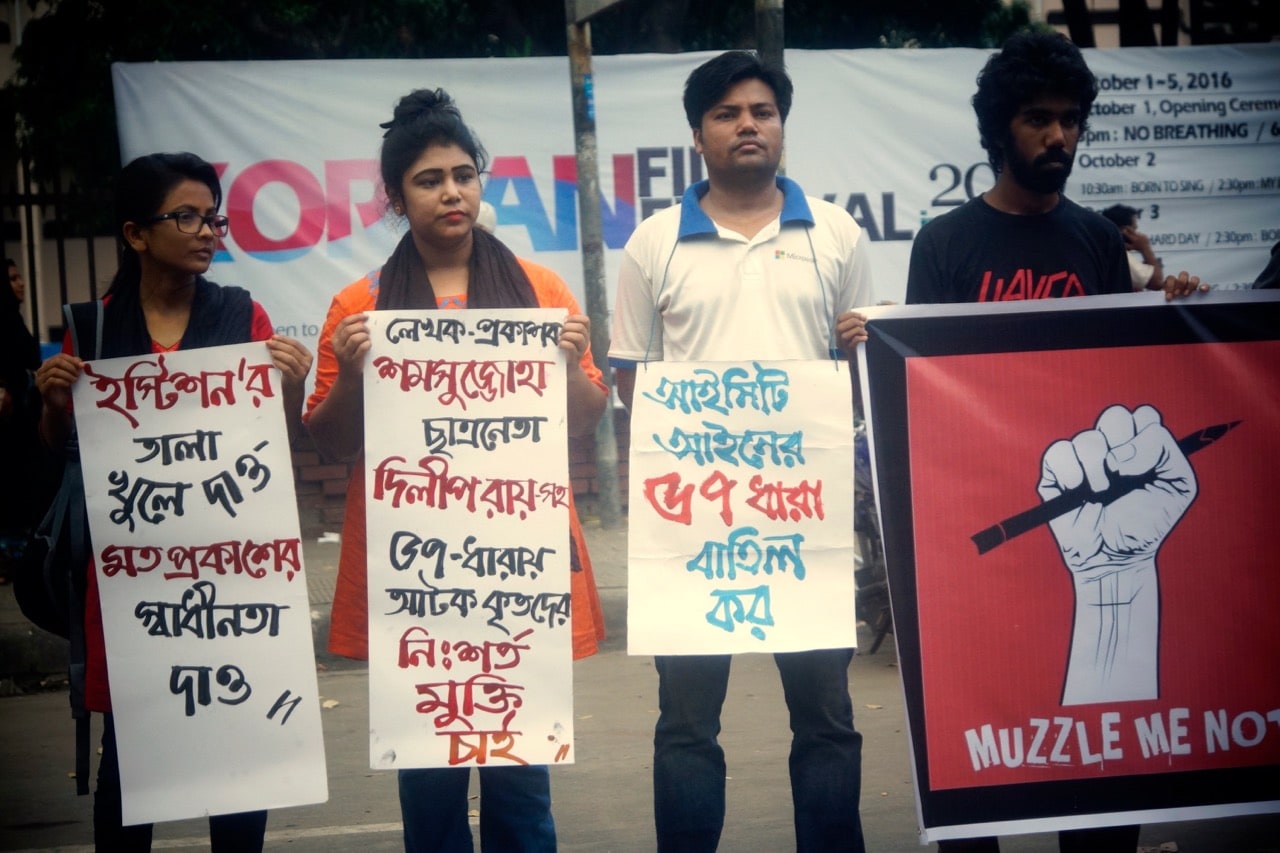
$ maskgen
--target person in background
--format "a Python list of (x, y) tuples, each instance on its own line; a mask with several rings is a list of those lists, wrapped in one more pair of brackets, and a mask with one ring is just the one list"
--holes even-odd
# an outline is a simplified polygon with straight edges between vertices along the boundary
[(6, 257), (5, 262), (8, 280), (11, 290), (20, 305), (25, 299), (26, 284), (16, 261)]
[(1253, 289), (1271, 289), (1280, 288), (1280, 240), (1271, 247), (1268, 263), (1260, 273), (1252, 285)]
[[(332, 459), (357, 459), (349, 485), (329, 644), (332, 653), (363, 660), (368, 659), (368, 616), (362, 374), (371, 344), (366, 312), (373, 310), (547, 307), (567, 309), (558, 344), (568, 355), (568, 431), (571, 438), (591, 434), (605, 409), (608, 393), (589, 350), (590, 326), (565, 283), (551, 270), (520, 258), (475, 222), (481, 207), (481, 177), (488, 157), (446, 91), (416, 90), (401, 99), (385, 129), (381, 153), (381, 176), (392, 212), (408, 221), (408, 231), (382, 267), (335, 295), (320, 336), (316, 387), (308, 402), (306, 421), (318, 449)], [(551, 809), (550, 778), (547, 766), (492, 766), (479, 768), (481, 845), (485, 851), (555, 851), (556, 837)], [(469, 767), (400, 769), (398, 779), (406, 852), (457, 853), (473, 850), (468, 815)], [(582, 531), (571, 499), (570, 518), (572, 544), (571, 609), (574, 659), (593, 655), (604, 634), (603, 618)]]
[[(913, 243), (908, 274), (906, 304), (985, 302), (1132, 292), (1133, 287), (1120, 231), (1103, 217), (1072, 202), (1062, 193), (1099, 87), (1078, 48), (1058, 33), (1023, 32), (1014, 35), (984, 65), (973, 101), (983, 145), (997, 177), (993, 189), (922, 226)], [(1060, 831), (1059, 848), (1065, 853), (1134, 853), (1141, 827), (1132, 825)], [(939, 853), (997, 853), (1000, 844), (994, 836), (939, 842)], [(1197, 278), (1184, 272), (1165, 279), (1162, 286), (1168, 300), (1208, 290)], [(1036, 278), (1060, 283), (1037, 294), (1012, 284), (1027, 269)]]
[[(708, 179), (688, 187), (679, 205), (664, 209), (640, 224), (627, 243), (620, 264), (610, 356), (622, 402), (631, 407), (637, 366), (648, 361), (744, 361), (752, 359), (824, 359), (840, 346), (848, 352), (865, 337), (865, 318), (851, 308), (873, 304), (865, 234), (843, 208), (805, 195), (798, 184), (778, 175), (793, 87), (785, 72), (744, 51), (729, 51), (701, 65), (686, 80), (683, 102), (695, 145), (705, 162)], [(793, 735), (789, 764), (797, 851), (864, 851), (859, 811), (862, 735), (855, 730), (847, 678), (852, 649), (821, 649), (773, 655), (781, 677)], [(658, 849), (662, 853), (700, 853), (718, 848), (725, 816), (726, 762), (718, 737), (732, 658), (728, 655), (665, 655), (656, 657), (660, 715), (655, 728), (653, 778)]]
[(39, 343), (28, 327), (22, 313), (22, 305), (25, 299), (25, 283), (16, 261), (5, 258), (9, 286), (0, 288), (0, 360), (0, 416), (18, 416), (18, 409), (24, 404), (32, 373), (40, 364)]
[[(218, 213), (223, 194), (215, 168), (195, 154), (147, 154), (125, 165), (116, 182), (116, 230), (123, 243), (119, 267), (103, 300), (102, 358), (134, 356), (264, 340), (283, 379), (282, 395), (291, 437), (301, 428), (300, 411), (312, 358), (309, 351), (295, 339), (275, 334), (265, 310), (242, 288), (217, 285), (206, 278), (219, 238), (227, 233), (228, 218)], [(86, 651), (84, 692), (86, 709), (104, 713), (101, 757), (94, 799), (95, 849), (108, 853), (151, 850), (152, 824), (122, 826), (119, 758), (108, 680), (102, 615), (93, 565), (87, 569), (84, 627)], [(81, 374), (84, 360), (73, 355), (70, 335), (64, 338), (63, 351), (44, 361), (35, 377), (42, 399), (40, 434), (47, 448), (61, 449), (72, 431), (71, 388)], [(261, 851), (268, 813), (259, 811), (209, 817), (211, 849), (220, 853)]]
[(1140, 211), (1136, 208), (1121, 204), (1116, 204), (1101, 211), (1102, 215), (1118, 227), (1122, 236), (1127, 255), (1133, 290), (1159, 290), (1163, 288), (1164, 275), (1161, 259), (1155, 255), (1148, 237), (1137, 229), (1137, 222)]
[(39, 344), (27, 326), (21, 310), (25, 294), (25, 283), (15, 260), (5, 259), (9, 286), (0, 287), (0, 475), (9, 486), (0, 489), (0, 584), (8, 583), (8, 562), (21, 554), (27, 530), (38, 520), (32, 516), (35, 503), (27, 491), (16, 484), (30, 483), (34, 472), (35, 417), (39, 409), (32, 399), (32, 375), (40, 363)]

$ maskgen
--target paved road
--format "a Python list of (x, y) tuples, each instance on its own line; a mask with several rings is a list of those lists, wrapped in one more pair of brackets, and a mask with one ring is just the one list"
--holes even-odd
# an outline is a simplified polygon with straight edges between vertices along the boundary
[[(576, 765), (553, 769), (553, 794), (561, 850), (570, 853), (637, 853), (655, 848), (651, 823), (651, 741), (656, 712), (656, 679), (650, 658), (625, 655), (625, 530), (604, 531), (588, 521), (587, 532), (612, 635), (599, 655), (575, 664)], [(273, 811), (268, 824), (268, 850), (393, 852), (402, 849), (394, 773), (368, 770), (366, 672), (363, 665), (318, 654), (320, 693), (332, 705), (322, 712), (331, 799), (326, 804)], [(92, 850), (91, 798), (74, 796), (73, 731), (64, 690), (0, 697), (0, 850)], [(728, 757), (728, 820), (721, 851), (784, 851), (793, 849), (786, 757), (788, 734), (781, 688), (770, 656), (745, 655), (735, 658), (722, 735)], [(858, 655), (850, 668), (857, 726), (865, 735), (862, 813), (870, 851), (919, 851), (901, 690), (891, 637), (875, 655)], [(1269, 817), (1148, 825), (1141, 836), (1144, 847), (1190, 853), (1280, 853), (1280, 818)], [(318, 635), (323, 637), (337, 554), (336, 545), (310, 542), (305, 552)], [(17, 616), (9, 586), (0, 588), (0, 661), (40, 659), (39, 643), (28, 638), (19, 650), (14, 637), (26, 629)], [(209, 849), (203, 821), (180, 821), (157, 826), (155, 849)], [(1004, 853), (1049, 853), (1056, 850), (1055, 836), (1042, 834), (1005, 839)]]

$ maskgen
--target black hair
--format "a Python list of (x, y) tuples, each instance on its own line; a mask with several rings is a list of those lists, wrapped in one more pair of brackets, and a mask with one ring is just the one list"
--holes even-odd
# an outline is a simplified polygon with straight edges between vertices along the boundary
[(689, 75), (683, 92), (683, 105), (690, 128), (701, 129), (702, 118), (708, 110), (714, 107), (731, 87), (744, 80), (757, 79), (769, 86), (773, 92), (781, 119), (784, 125), (791, 107), (793, 91), (792, 81), (783, 69), (765, 62), (754, 52), (737, 50), (724, 53), (702, 64)]
[(1078, 48), (1060, 33), (1024, 30), (1014, 34), (1005, 42), (1001, 50), (990, 57), (977, 78), (978, 88), (972, 100), (978, 123), (981, 144), (988, 154), (989, 163), (998, 175), (1002, 167), (1003, 153), (1009, 142), (1010, 124), (1019, 109), (1035, 98), (1044, 94), (1064, 96), (1077, 102), (1080, 110), (1079, 129), (1082, 135), (1087, 129), (1087, 120), (1098, 91), (1098, 84)]
[(380, 173), (389, 201), (401, 196), (401, 183), (406, 172), (428, 146), (435, 144), (455, 144), (471, 157), (479, 172), (486, 172), (489, 157), (472, 130), (465, 123), (455, 102), (442, 88), (416, 90), (401, 98), (396, 106), (391, 120), (379, 126), (385, 129), (380, 158)]
[(1118, 203), (1100, 211), (1101, 215), (1114, 223), (1117, 227), (1122, 228), (1135, 224), (1136, 219), (1139, 214), (1139, 209), (1130, 206)]
[(216, 169), (197, 155), (187, 152), (173, 153), (154, 153), (138, 157), (124, 167), (117, 178), (115, 185), (115, 227), (120, 246), (119, 266), (108, 290), (109, 295), (127, 287), (137, 288), (141, 280), (141, 264), (138, 255), (123, 239), (123, 228), (127, 223), (144, 224), (157, 214), (170, 192), (185, 180), (193, 180), (204, 184), (210, 189), (216, 211), (222, 203), (222, 190)]

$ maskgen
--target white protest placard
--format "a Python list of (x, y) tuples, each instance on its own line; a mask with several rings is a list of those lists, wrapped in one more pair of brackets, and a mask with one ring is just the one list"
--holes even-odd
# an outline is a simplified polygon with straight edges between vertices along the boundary
[(369, 610), (370, 762), (374, 768), (397, 768), (572, 763), (572, 658), (566, 361), (558, 343), (564, 309), (465, 310), (461, 311), (376, 311), (368, 313), (372, 347), (363, 371)]
[(123, 818), (126, 825), (322, 802), (328, 797), (310, 616), (280, 378), (264, 342), (92, 361), (72, 389), (99, 589), (123, 790)]
[(656, 362), (637, 368), (631, 425), (628, 585), (628, 653), (633, 654), (695, 654), (792, 651), (856, 646), (853, 497), (853, 415), (848, 365), (828, 360), (736, 363)]

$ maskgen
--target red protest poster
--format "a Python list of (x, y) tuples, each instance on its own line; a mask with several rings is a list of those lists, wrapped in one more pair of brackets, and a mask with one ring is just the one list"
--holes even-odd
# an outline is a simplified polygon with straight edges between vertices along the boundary
[[(1280, 759), (1280, 683), (1273, 675), (1280, 656), (1280, 586), (1269, 544), (1280, 438), (1280, 348), (1276, 302), (1214, 298), (1190, 307), (1089, 299), (975, 314), (971, 306), (898, 309), (879, 322), (867, 355), (880, 498), (895, 622), (907, 693), (924, 829), (979, 823), (1020, 831), (1123, 822), (1107, 815), (1140, 813), (1143, 821), (1276, 809)], [(974, 538), (1072, 486), (1089, 488), (1089, 476), (1118, 479), (1105, 435), (1123, 453), (1146, 442), (1153, 472), (1127, 492), (1083, 501), (1049, 523), (1039, 522), (982, 552)]]

